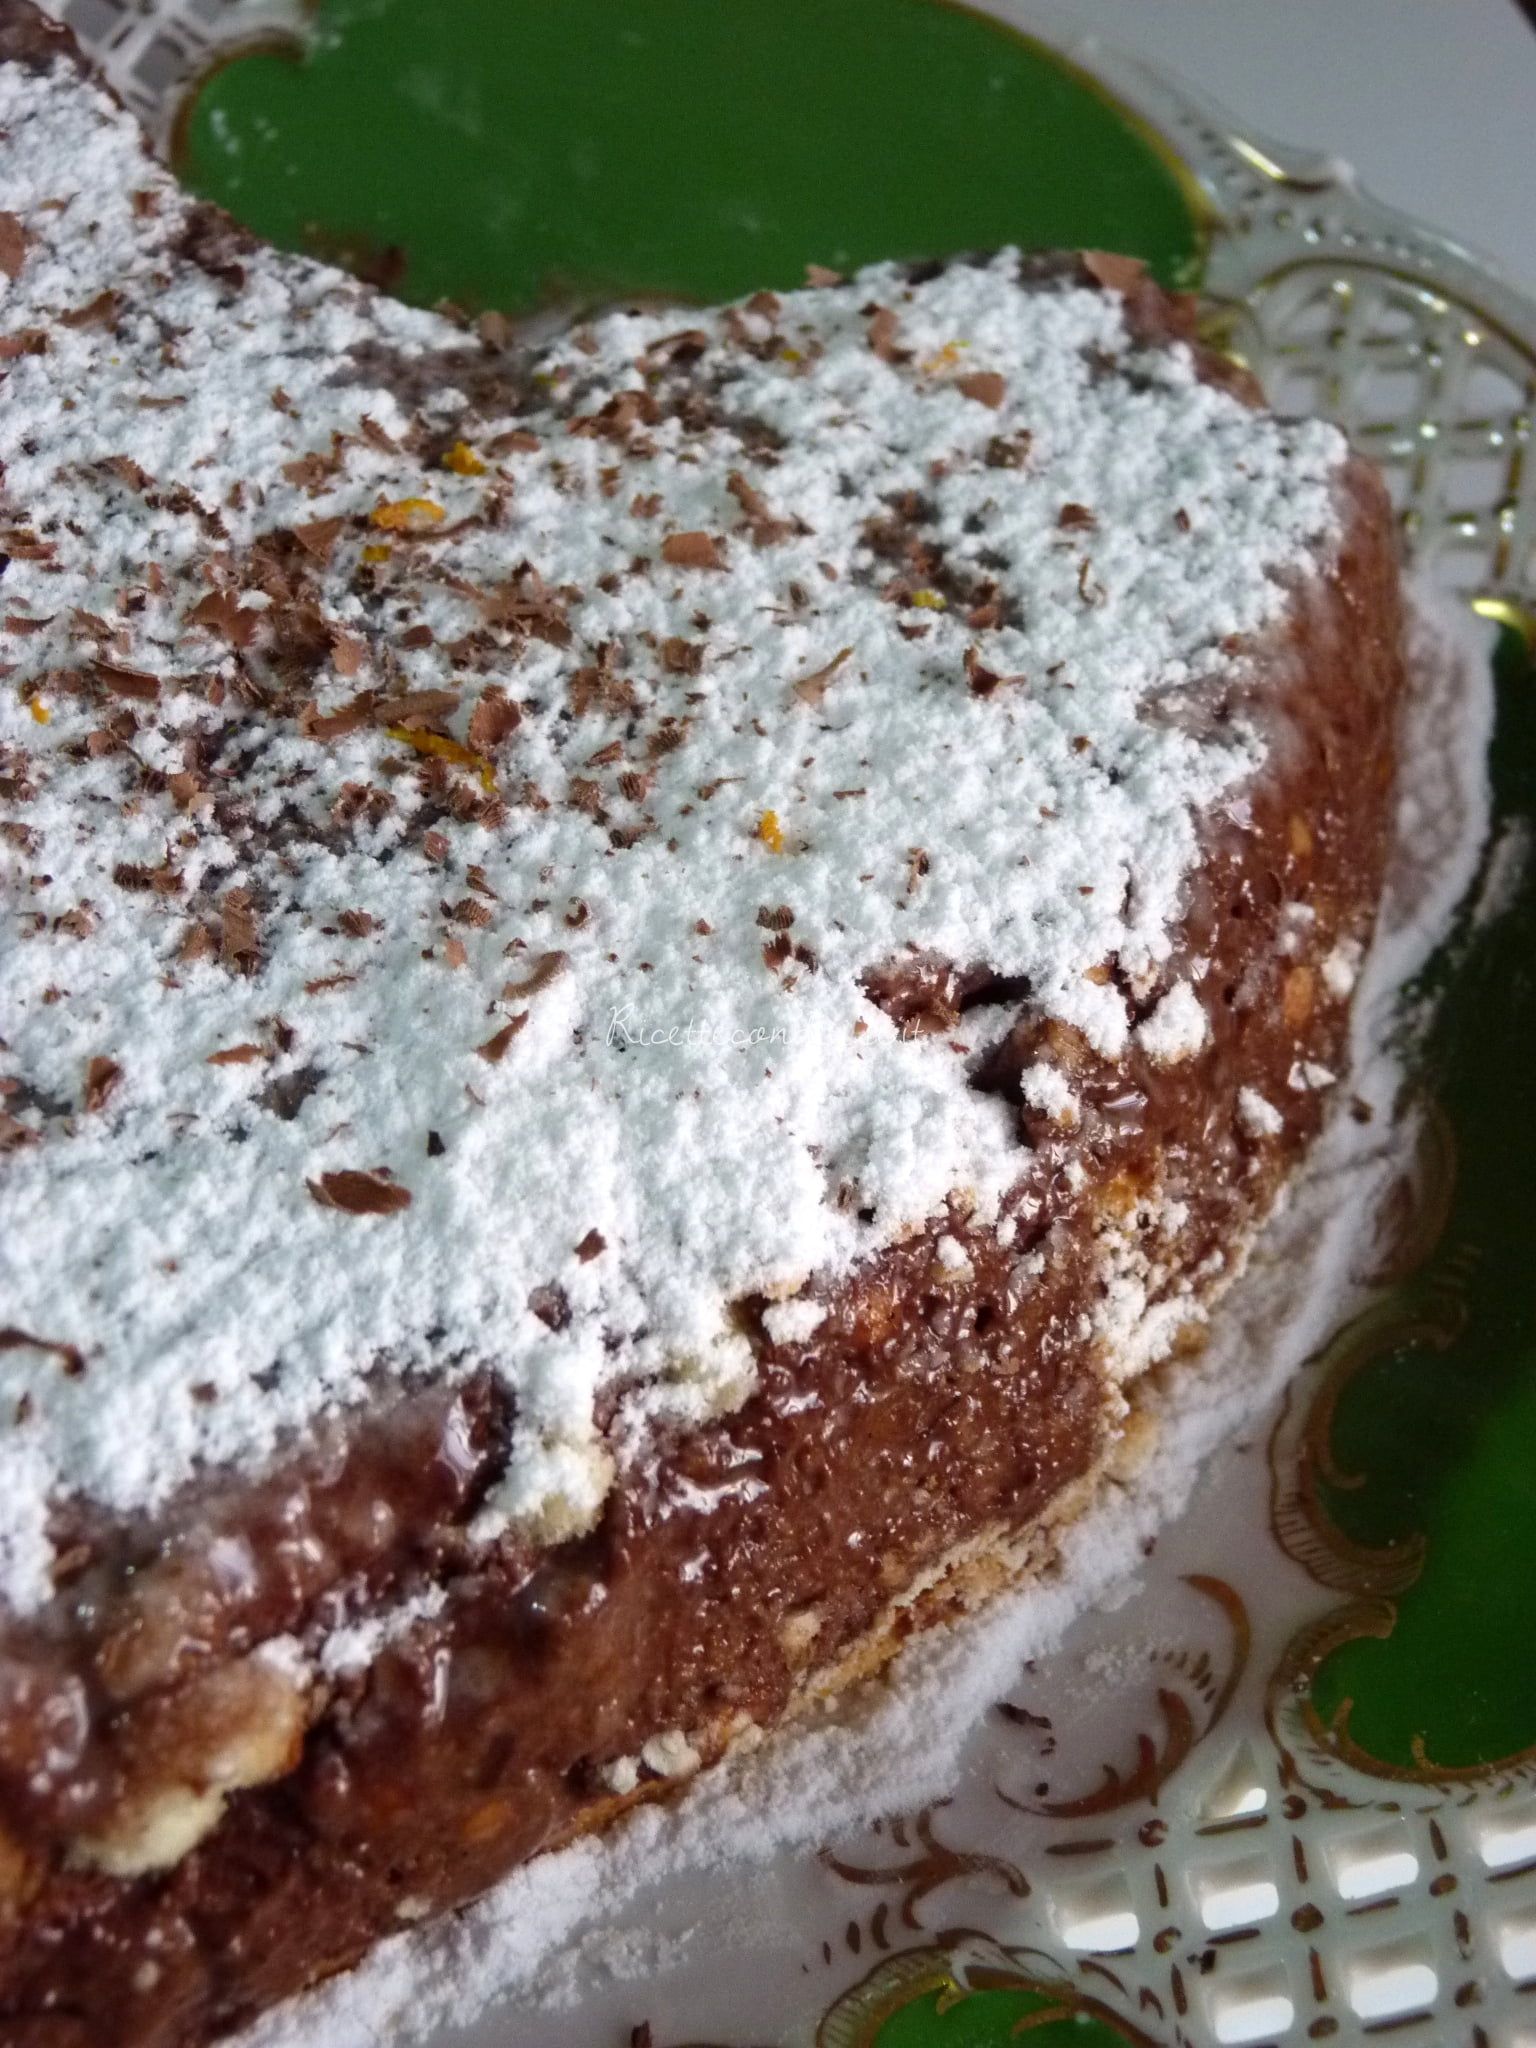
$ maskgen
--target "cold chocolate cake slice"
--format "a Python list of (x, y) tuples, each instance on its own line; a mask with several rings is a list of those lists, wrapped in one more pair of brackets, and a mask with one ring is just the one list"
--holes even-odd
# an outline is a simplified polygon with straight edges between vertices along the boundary
[(1278, 419), (1190, 337), (1190, 312), (1123, 258), (1000, 255), (864, 273), (703, 313), (614, 312), (530, 353), (256, 244), (149, 160), (132, 123), (20, 0), (0, 0), (0, 787), (5, 878), (0, 1046), (0, 2034), (17, 2048), (190, 2048), (696, 1769), (1038, 1563), (1124, 1445), (1128, 1382), (1188, 1347), (1326, 1115), (1381, 880), (1402, 655), (1389, 517), (1380, 486), (1327, 425)]

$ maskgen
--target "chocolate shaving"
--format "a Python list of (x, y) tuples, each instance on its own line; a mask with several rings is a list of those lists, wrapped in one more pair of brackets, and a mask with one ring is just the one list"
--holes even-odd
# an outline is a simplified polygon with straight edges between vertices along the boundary
[(365, 642), (361, 638), (333, 628), (331, 636), (331, 652), (332, 664), (338, 674), (345, 679), (350, 679), (359, 672), (367, 651)]
[(269, 1056), (264, 1047), (251, 1042), (244, 1042), (208, 1055), (205, 1063), (215, 1065), (229, 1065), (246, 1064)]
[[(536, 452), (543, 446), (537, 434), (527, 430), (513, 429), (498, 435), (485, 444), (487, 454), (495, 458), (518, 452)], [(490, 316), (482, 315), (482, 320)]]
[(501, 991), (501, 1000), (518, 1000), (532, 996), (558, 978), (568, 964), (568, 956), (562, 951), (545, 952), (536, 960), (528, 974), (520, 980), (507, 980)]
[(726, 480), (726, 488), (742, 508), (747, 529), (755, 546), (762, 547), (775, 545), (797, 532), (797, 521), (775, 518), (763, 496), (740, 471), (732, 470)]
[(400, 452), (398, 442), (370, 416), (365, 414), (360, 416), (358, 424), (360, 434), (366, 443), (382, 453), (396, 454)]
[(173, 246), (174, 253), (181, 255), (209, 275), (238, 289), (243, 288), (246, 272), (240, 258), (255, 253), (260, 246), (255, 237), (237, 223), (221, 208), (209, 202), (196, 202), (189, 208), (181, 234)]
[(406, 693), (377, 701), (373, 711), (374, 723), (411, 730), (433, 725), (457, 708), (460, 700), (459, 692), (450, 690), (426, 690)]
[(286, 1074), (275, 1077), (254, 1098), (259, 1106), (286, 1122), (294, 1121), (303, 1104), (319, 1087), (324, 1078), (321, 1068), (310, 1065), (295, 1069)]
[(332, 713), (320, 714), (316, 701), (307, 702), (299, 711), (298, 728), (303, 737), (325, 741), (342, 736), (373, 723), (377, 700), (374, 692), (366, 691)]
[(900, 348), (896, 345), (898, 322), (896, 314), (890, 309), (878, 306), (872, 309), (866, 332), (868, 346), (883, 361), (895, 365), (911, 361), (911, 351)]
[(787, 904), (774, 907), (761, 906), (756, 913), (756, 922), (759, 927), (777, 932), (786, 931), (794, 922), (794, 912)]
[(837, 671), (853, 652), (851, 646), (845, 646), (823, 667), (795, 681), (791, 686), (793, 694), (803, 702), (814, 707), (820, 705), (831, 682)]
[(322, 1173), (317, 1180), (307, 1180), (306, 1185), (311, 1198), (318, 1204), (356, 1215), (389, 1215), (409, 1207), (413, 1199), (410, 1191), (377, 1172), (344, 1169)]
[(55, 543), (40, 539), (28, 526), (20, 525), (0, 530), (0, 552), (21, 559), (51, 560), (56, 552)]
[(652, 342), (645, 352), (648, 360), (656, 360), (672, 368), (688, 367), (707, 351), (710, 339), (704, 330), (695, 328), (681, 330)]
[(661, 415), (658, 403), (650, 392), (629, 388), (616, 393), (595, 414), (575, 417), (567, 422), (566, 430), (569, 435), (605, 439), (620, 443), (627, 440), (638, 426), (655, 424)]
[(0, 359), (12, 359), (28, 355), (40, 355), (49, 351), (49, 338), (46, 330), (39, 328), (25, 328), (8, 335), (0, 336)]
[(137, 701), (152, 702), (158, 700), (161, 686), (160, 679), (150, 673), (97, 659), (90, 664), (92, 675), (114, 696)]
[(556, 1282), (532, 1289), (528, 1297), (528, 1308), (553, 1331), (560, 1331), (567, 1327), (572, 1317), (567, 1294)]
[(1058, 528), (1067, 531), (1085, 531), (1095, 529), (1097, 523), (1094, 515), (1088, 507), (1076, 502), (1068, 502), (1061, 507), (1057, 522)]
[(995, 436), (988, 442), (984, 457), (987, 467), (1023, 469), (1027, 464), (1033, 438), (1028, 430), (1020, 430), (1012, 436)]
[(338, 471), (341, 465), (339, 453), (334, 450), (329, 456), (313, 450), (281, 465), (281, 474), (297, 487), (313, 491), (322, 488)]
[(1022, 672), (1005, 674), (994, 671), (983, 664), (975, 647), (967, 647), (963, 659), (966, 677), (972, 693), (979, 697), (989, 697), (1003, 684), (1026, 682), (1027, 676)]
[(316, 561), (323, 563), (327, 560), (346, 523), (342, 517), (337, 516), (296, 524), (289, 530), (301, 548)]
[(522, 1011), (515, 1015), (489, 1039), (475, 1048), (477, 1055), (491, 1064), (497, 1064), (502, 1060), (513, 1040), (524, 1028), (528, 1020), (528, 1011)]
[(1083, 251), (1080, 257), (1081, 265), (1099, 285), (1129, 296), (1136, 291), (1145, 276), (1145, 265), (1140, 259), (1110, 252), (1096, 251)]
[(109, 471), (124, 485), (138, 493), (146, 493), (152, 486), (155, 479), (136, 462), (122, 453), (104, 458), (101, 466)]
[(670, 565), (706, 570), (722, 570), (726, 568), (726, 542), (724, 537), (695, 530), (666, 536), (661, 545), (662, 559)]
[(659, 651), (663, 669), (669, 673), (695, 675), (701, 672), (706, 651), (705, 645), (679, 636), (670, 636), (662, 640)]
[(446, 920), (464, 925), (473, 929), (482, 929), (490, 925), (493, 920), (493, 913), (482, 903), (470, 895), (451, 905), (445, 900), (440, 903), (440, 911)]
[(248, 974), (254, 972), (259, 955), (250, 891), (237, 887), (226, 891), (220, 902), (220, 954), (223, 964), (232, 970)]
[(578, 594), (567, 590), (550, 591), (535, 566), (525, 560), (507, 582), (476, 594), (488, 624), (506, 624), (556, 647), (570, 646), (573, 635), (559, 599)]
[(347, 909), (339, 913), (337, 920), (338, 929), (347, 937), (360, 938), (368, 935), (377, 928), (379, 922), (371, 913), (356, 909)]
[(634, 711), (639, 707), (632, 683), (613, 672), (614, 643), (605, 641), (599, 649), (596, 664), (578, 667), (569, 678), (568, 692), (572, 708), (579, 717), (595, 707), (614, 715)]
[(113, 880), (119, 887), (132, 892), (150, 892), (162, 895), (179, 894), (183, 887), (183, 876), (167, 861), (155, 869), (143, 864), (119, 862), (113, 868)]
[(965, 396), (995, 411), (1003, 402), (1007, 388), (1006, 379), (998, 372), (981, 371), (962, 375), (955, 380), (957, 389)]
[(589, 1262), (600, 1255), (606, 1248), (606, 1239), (594, 1228), (587, 1232), (575, 1248), (576, 1256), (583, 1262)]
[(83, 1100), (84, 1108), (88, 1113), (98, 1111), (105, 1107), (112, 1094), (122, 1079), (123, 1071), (120, 1065), (109, 1057), (97, 1054), (88, 1062)]
[(31, 238), (15, 214), (8, 211), (0, 211), (0, 269), (8, 278), (15, 279), (21, 269)]
[(81, 307), (59, 314), (60, 324), (73, 329), (83, 329), (96, 325), (111, 325), (117, 317), (119, 306), (118, 293), (109, 287)]
[(76, 1378), (84, 1374), (87, 1368), (82, 1354), (77, 1346), (64, 1342), (42, 1339), (14, 1326), (0, 1327), (0, 1351), (22, 1348), (34, 1348), (56, 1356), (59, 1360), (66, 1377)]
[(229, 591), (214, 591), (201, 598), (186, 615), (189, 623), (201, 626), (218, 635), (237, 647), (247, 647), (254, 638), (261, 621), (262, 613), (254, 608), (240, 606), (234, 593)]

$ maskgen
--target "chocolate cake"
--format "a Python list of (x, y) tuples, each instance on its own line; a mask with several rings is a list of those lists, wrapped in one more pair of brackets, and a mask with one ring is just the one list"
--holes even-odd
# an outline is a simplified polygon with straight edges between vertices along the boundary
[(1049, 1556), (1052, 1533), (1134, 1449), (1130, 1384), (1189, 1348), (1326, 1115), (1381, 881), (1402, 651), (1389, 513), (1379, 483), (1326, 424), (1282, 420), (1191, 336), (1191, 311), (1122, 257), (1000, 255), (870, 270), (706, 312), (614, 311), (533, 350), (490, 317), (476, 331), (254, 242), (150, 161), (131, 122), (19, 0), (0, 0), (0, 791), (5, 868), (0, 1077), (0, 2035), (19, 2048), (191, 2048), (761, 1733)]

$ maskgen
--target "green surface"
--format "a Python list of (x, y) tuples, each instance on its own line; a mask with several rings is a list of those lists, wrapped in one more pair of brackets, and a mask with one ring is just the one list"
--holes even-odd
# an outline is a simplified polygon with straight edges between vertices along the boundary
[(447, 0), (323, 0), (308, 55), (255, 54), (230, 62), (207, 82), (185, 124), (179, 167), (188, 181), (279, 244), (344, 259), (424, 304), (446, 297), (470, 311), (650, 292), (709, 300), (802, 283), (808, 260), (842, 270), (876, 258), (925, 256), (1006, 244), (1107, 247), (1142, 254), (1168, 283), (1185, 279), (1196, 260), (1196, 234), (1173, 174), (1095, 91), (999, 24), (932, 0)]
[[(1349, 1735), (1370, 1755), (1396, 1767), (1412, 1766), (1416, 1737), (1432, 1763), (1460, 1768), (1497, 1760), (1536, 1744), (1536, 1276), (1536, 875), (1527, 872), (1515, 902), (1483, 931), (1455, 941), (1424, 1075), (1451, 1119), (1459, 1161), (1454, 1204), (1440, 1250), (1406, 1299), (1438, 1294), (1464, 1303), (1466, 1326), (1449, 1349), (1399, 1351), (1368, 1364), (1351, 1382), (1337, 1414), (1332, 1445), (1341, 1470), (1361, 1476), (1360, 1486), (1330, 1489), (1325, 1500), (1342, 1530), (1375, 1546), (1423, 1531), (1428, 1546), (1422, 1575), (1398, 1601), (1398, 1623), (1389, 1638), (1354, 1640), (1327, 1660), (1314, 1682), (1313, 1701), (1326, 1721), (1349, 1699)], [(1497, 827), (1536, 822), (1536, 668), (1521, 641), (1509, 634), (1498, 656), (1499, 717), (1493, 759)]]
[(1052, 1997), (1032, 1991), (998, 1990), (976, 1992), (948, 2000), (931, 1992), (910, 2003), (886, 2020), (875, 2036), (876, 2048), (1000, 2048), (1024, 2038), (1031, 2048), (1125, 2048), (1127, 2035), (1103, 2020), (1081, 2012), (1039, 2022), (1034, 2016), (1057, 2005)]

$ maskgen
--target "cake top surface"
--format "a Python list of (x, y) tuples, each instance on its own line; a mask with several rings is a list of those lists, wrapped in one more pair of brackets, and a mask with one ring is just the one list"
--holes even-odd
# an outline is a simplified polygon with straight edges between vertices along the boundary
[[(1152, 1057), (1182, 1058), (1201, 1037), (1200, 1009), (1169, 955), (1203, 814), (1240, 805), (1266, 745), (1259, 725), (1188, 714), (1335, 543), (1341, 438), (1325, 425), (1281, 422), (1200, 381), (1187, 348), (1138, 342), (1120, 293), (1001, 256), (916, 277), (898, 268), (713, 312), (613, 313), (519, 356), (314, 263), (247, 246), (144, 156), (132, 121), (62, 64), (44, 77), (0, 64), (1, 849), (7, 873), (0, 927), (0, 1592), (25, 1609), (49, 1593), (49, 1501), (80, 1494), (121, 1512), (155, 1506), (202, 1465), (259, 1466), (294, 1428), (395, 1374), (493, 1367), (516, 1389), (515, 1451), (487, 1516), (560, 1532), (588, 1520), (613, 1477), (593, 1405), (621, 1374), (631, 1443), (660, 1415), (696, 1420), (741, 1400), (753, 1373), (730, 1303), (841, 1273), (960, 1191), (986, 1215), (1020, 1170), (1014, 1114), (967, 1079), (986, 1032), (904, 1037), (862, 978), (915, 955), (988, 971), (1116, 1057), (1134, 1028), (1121, 983), (1162, 998), (1141, 1027)], [(819, 1320), (813, 1300), (780, 1300), (773, 1337), (802, 1342)], [(1066, 1077), (1036, 1068), (1025, 1086), (1070, 1116)]]

